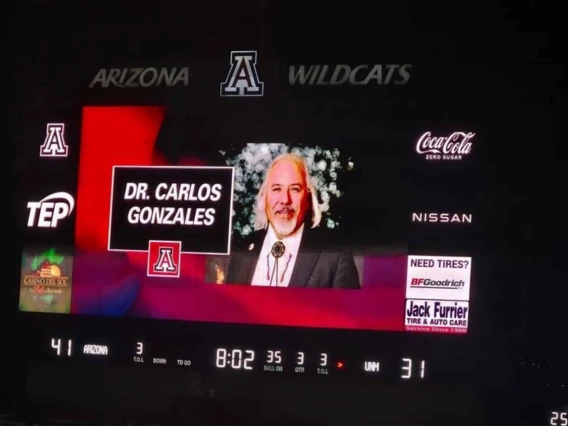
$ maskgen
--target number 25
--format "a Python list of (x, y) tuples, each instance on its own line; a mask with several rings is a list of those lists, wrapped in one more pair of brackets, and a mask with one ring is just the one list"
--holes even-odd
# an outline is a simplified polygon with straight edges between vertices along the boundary
[(568, 413), (564, 412), (552, 412), (551, 415), (550, 421), (550, 425), (555, 426), (568, 426)]

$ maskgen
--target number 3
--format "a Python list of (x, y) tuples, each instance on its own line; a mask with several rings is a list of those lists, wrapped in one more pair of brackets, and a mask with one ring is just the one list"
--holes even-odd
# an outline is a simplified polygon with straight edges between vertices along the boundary
[(411, 377), (412, 373), (412, 359), (408, 358), (403, 358), (402, 360), (405, 365), (403, 365), (402, 369), (405, 373), (401, 374), (401, 378), (405, 379), (409, 379)]

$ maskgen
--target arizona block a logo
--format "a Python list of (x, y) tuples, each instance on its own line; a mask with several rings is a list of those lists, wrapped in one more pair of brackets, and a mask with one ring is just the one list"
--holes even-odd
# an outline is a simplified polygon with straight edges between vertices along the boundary
[(264, 83), (260, 81), (258, 75), (256, 67), (257, 63), (257, 51), (231, 51), (230, 63), (231, 65), (226, 81), (221, 84), (220, 96), (227, 97), (263, 96)]
[(44, 141), (40, 148), (40, 157), (68, 157), (68, 147), (64, 138), (64, 123), (49, 123), (46, 127), (46, 136)]
[(151, 277), (167, 277), (178, 278), (180, 274), (181, 246), (181, 241), (149, 241), (148, 254), (147, 275)]

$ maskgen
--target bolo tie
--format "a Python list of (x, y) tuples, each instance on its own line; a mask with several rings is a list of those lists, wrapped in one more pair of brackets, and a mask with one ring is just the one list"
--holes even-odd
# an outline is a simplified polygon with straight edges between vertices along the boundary
[[(270, 252), (267, 256), (267, 278), (269, 281), (269, 286), (273, 286), (273, 280), (275, 286), (278, 286), (279, 266), (279, 259), (284, 255), (285, 251), (285, 245), (280, 241), (276, 241), (273, 245)], [(280, 279), (280, 283), (283, 282), (284, 278), (286, 272), (292, 256), (290, 253), (286, 262), (284, 270), (281, 275)], [(275, 259), (274, 264), (272, 268), (272, 272), (273, 273), (269, 274), (270, 267), (269, 262), (270, 253)], [(276, 279), (273, 278), (276, 277)]]

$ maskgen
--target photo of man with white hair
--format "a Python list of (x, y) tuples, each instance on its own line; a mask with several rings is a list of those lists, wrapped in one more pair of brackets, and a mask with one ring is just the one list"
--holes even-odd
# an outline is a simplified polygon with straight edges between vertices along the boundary
[(287, 153), (277, 157), (268, 168), (262, 185), (259, 191), (255, 208), (255, 231), (245, 241), (242, 247), (232, 251), (226, 276), (225, 283), (259, 286), (360, 289), (359, 275), (351, 251), (345, 248), (338, 249), (333, 243), (333, 234), (319, 227), (322, 217), (315, 188), (311, 182), (307, 164), (300, 155)]

